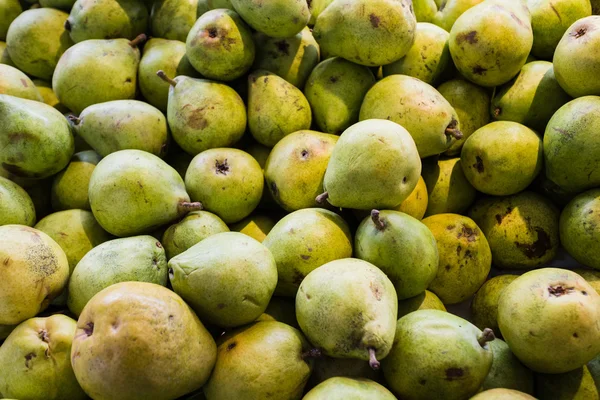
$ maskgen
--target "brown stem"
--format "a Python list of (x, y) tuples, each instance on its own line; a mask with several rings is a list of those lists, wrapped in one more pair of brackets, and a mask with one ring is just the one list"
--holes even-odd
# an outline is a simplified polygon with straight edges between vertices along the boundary
[(78, 125), (81, 121), (81, 119), (73, 115), (68, 115), (67, 118), (70, 121), (75, 125)]
[(482, 332), (482, 333), (477, 339), (479, 344), (483, 347), (486, 343), (494, 340), (495, 336), (493, 330), (489, 328), (485, 328)]
[(158, 70), (160, 71), (157, 71), (156, 75), (164, 81), (170, 84), (171, 86), (175, 87), (177, 83), (175, 80), (167, 76), (165, 72), (162, 70)]
[(138, 45), (143, 43), (147, 40), (147, 36), (146, 35), (142, 33), (128, 43), (133, 48), (137, 47)]
[(327, 200), (329, 196), (328, 192), (325, 192), (317, 196), (315, 200), (318, 204), (322, 204)]
[(322, 353), (321, 349), (317, 348), (313, 348), (301, 354), (302, 359), (313, 358), (318, 358), (322, 357)]
[(456, 140), (464, 138), (463, 137), (463, 135), (461, 131), (457, 128), (458, 124), (458, 122), (456, 119), (452, 119), (452, 120), (445, 130), (445, 134), (453, 136)]
[(374, 370), (379, 370), (380, 368), (380, 362), (377, 360), (376, 355), (376, 351), (374, 348), (370, 348), (368, 349), (369, 353), (369, 363), (370, 367)]
[(64, 24), (64, 26), (65, 30), (66, 30), (70, 32), (72, 28), (70, 21), (67, 19)]
[(377, 229), (381, 231), (384, 230), (385, 226), (384, 222), (380, 219), (380, 211), (375, 209), (374, 208), (371, 212), (371, 218)]
[(493, 112), (494, 117), (499, 117), (502, 111), (503, 110), (499, 107), (496, 107)]
[(185, 211), (191, 212), (192, 211), (196, 211), (203, 210), (203, 206), (201, 202), (180, 202), (179, 205), (180, 210)]

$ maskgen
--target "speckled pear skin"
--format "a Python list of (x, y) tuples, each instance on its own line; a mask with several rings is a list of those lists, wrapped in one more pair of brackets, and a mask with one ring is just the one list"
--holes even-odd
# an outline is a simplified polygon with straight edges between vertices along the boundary
[(36, 223), (36, 211), (32, 200), (28, 193), (21, 187), (10, 180), (0, 176), (0, 198), (3, 200), (0, 203), (0, 226), (12, 224), (32, 226)]
[(600, 232), (597, 228), (598, 221), (600, 217), (600, 189), (592, 189), (581, 194), (574, 198), (563, 210), (560, 217), (560, 236), (561, 242), (564, 247), (576, 260), (585, 265), (600, 271), (600, 258), (595, 250), (600, 236)]
[(32, 81), (27, 75), (11, 65), (7, 64), (0, 64), (0, 94), (13, 96), (26, 99), (42, 102), (43, 98), (41, 94)]
[(269, 36), (277, 38), (285, 38), (294, 36), (302, 30), (308, 23), (310, 16), (307, 0), (272, 0), (268, 1), (256, 0), (230, 0), (233, 7), (248, 24), (257, 31), (261, 32)]

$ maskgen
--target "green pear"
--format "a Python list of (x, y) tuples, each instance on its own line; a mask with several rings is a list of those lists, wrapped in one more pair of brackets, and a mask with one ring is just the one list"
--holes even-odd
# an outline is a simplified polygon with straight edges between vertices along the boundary
[(129, 281), (142, 282), (148, 282), (163, 286), (167, 284), (168, 275), (167, 261), (164, 248), (157, 240), (150, 236), (144, 235), (112, 240), (99, 244), (84, 255), (73, 270), (69, 283), (68, 307), (73, 314), (79, 316), (88, 302), (100, 291), (116, 283)]
[(32, 81), (42, 96), (44, 103), (49, 105), (55, 108), (63, 114), (68, 113), (69, 110), (63, 105), (60, 102), (58, 98), (52, 88), (50, 82), (38, 79), (31, 80)]
[(312, 388), (332, 378), (339, 377), (346, 377), (356, 379), (366, 379), (378, 382), (382, 382), (382, 374), (380, 370), (373, 370), (369, 365), (362, 360), (345, 358), (335, 358), (322, 355), (315, 359), (313, 371), (306, 388)]
[(190, 213), (180, 221), (170, 226), (164, 233), (161, 241), (164, 247), (168, 260), (182, 253), (201, 241), (215, 234), (225, 232), (229, 232), (227, 225), (216, 215), (206, 211), (196, 211)]
[(597, 155), (600, 150), (600, 142), (597, 138), (596, 132), (600, 129), (600, 97), (592, 96), (586, 96), (571, 101), (559, 109), (549, 121), (545, 131), (543, 142), (545, 169), (547, 178), (564, 191), (575, 193), (600, 186), (600, 169), (597, 169)]
[(384, 76), (399, 74), (411, 76), (419, 79), (431, 85), (435, 85), (451, 64), (451, 59), (448, 45), (449, 33), (443, 29), (430, 23), (424, 22), (418, 22), (416, 28), (415, 39), (413, 45), (405, 56), (399, 60), (391, 64), (383, 66), (383, 72)]
[(0, 377), (0, 388), (4, 396), (22, 399), (43, 400), (58, 400), (62, 399), (85, 400), (87, 396), (77, 382), (70, 362), (71, 348), (76, 329), (76, 321), (64, 315), (57, 314), (46, 318), (32, 318), (19, 325), (8, 337), (0, 349), (0, 363), (3, 367), (3, 373)]
[(561, 374), (536, 374), (536, 395), (539, 400), (596, 400), (600, 399), (600, 395), (593, 378), (588, 367), (584, 365), (583, 367)]
[(519, 123), (508, 121), (495, 121), (479, 129), (470, 136), (464, 144), (461, 153), (461, 165), (467, 179), (475, 189), (486, 194), (497, 196), (511, 195), (520, 192), (529, 186), (541, 171), (543, 163), (543, 145), (542, 140), (536, 132)]
[(9, 95), (21, 98), (42, 102), (43, 98), (41, 94), (29, 77), (15, 67), (7, 64), (0, 64), (0, 95)]
[(425, 216), (447, 213), (451, 213), (462, 214), (469, 208), (475, 199), (476, 195), (476, 190), (469, 182), (465, 176), (462, 167), (460, 158), (441, 158), (438, 160), (428, 160), (423, 163), (422, 175), (428, 190), (428, 202)]
[(40, 8), (24, 11), (11, 24), (6, 38), (7, 48), (11, 59), (18, 68), (27, 74), (44, 79), (50, 80), (60, 57), (73, 43), (64, 27), (68, 14), (62, 11), (50, 8)]
[(459, 120), (455, 110), (434, 87), (416, 78), (404, 75), (391, 75), (381, 80), (372, 87), (366, 95), (360, 111), (360, 120), (375, 119), (388, 119), (401, 125), (410, 133), (416, 144), (420, 157), (423, 158), (445, 152), (452, 144), (454, 140), (462, 137)]
[(326, 199), (332, 206), (338, 207), (370, 210), (374, 208), (386, 209), (397, 206), (407, 198), (417, 185), (421, 171), (421, 164), (415, 142), (405, 128), (391, 121), (374, 119), (370, 119), (355, 124), (343, 132), (334, 148), (324, 176), (324, 194), (318, 196), (317, 202), (322, 202)]
[[(84, 139), (99, 155), (103, 157), (120, 150), (133, 149), (142, 150), (157, 156), (164, 156), (167, 147), (168, 133), (167, 120), (160, 110), (144, 102), (136, 100), (114, 100), (86, 107), (80, 114), (78, 118), (72, 117), (73, 125), (75, 134)], [(140, 130), (141, 125), (144, 129)]]
[(26, 191), (18, 185), (10, 180), (0, 176), (0, 226), (13, 224), (31, 226), (35, 225), (36, 217), (36, 211), (32, 199)]
[(312, 131), (299, 131), (286, 136), (274, 146), (267, 160), (264, 171), (267, 186), (276, 202), (285, 210), (290, 212), (304, 208), (319, 207), (314, 198), (323, 192), (323, 179), (332, 150), (338, 140), (338, 136)]
[(152, 36), (154, 37), (185, 42), (189, 32), (197, 19), (197, 8), (198, 0), (157, 0), (152, 5), (151, 17), (150, 21)]
[(299, 329), (295, 314), (295, 304), (293, 299), (282, 297), (277, 297), (273, 296), (263, 314), (257, 318), (256, 322), (265, 321), (275, 321), (282, 322), (294, 328)]
[(156, 74), (170, 84), (168, 99), (167, 118), (171, 132), (176, 143), (185, 151), (193, 156), (211, 148), (230, 147), (241, 139), (246, 129), (247, 117), (244, 102), (235, 90), (224, 84), (207, 80), (181, 76), (171, 79), (162, 70)]
[(68, 12), (71, 10), (76, 0), (40, 0), (39, 3), (42, 7), (47, 8), (53, 8), (62, 10)]
[(440, 310), (418, 310), (398, 320), (393, 345), (389, 355), (382, 363), (383, 372), (391, 390), (400, 398), (415, 399), (430, 399), (437, 398), (451, 400), (465, 399), (477, 393), (491, 367), (493, 358), (492, 351), (488, 342), (494, 339), (493, 331), (486, 329), (482, 331), (464, 319)]
[(262, 243), (278, 221), (271, 215), (255, 213), (249, 216), (241, 221), (230, 226), (231, 231), (239, 232), (247, 235)]
[(502, 293), (507, 286), (519, 276), (517, 275), (498, 275), (486, 281), (477, 292), (474, 297), (471, 304), (471, 320), (478, 328), (483, 329), (487, 327), (493, 330), (498, 335), (500, 335), (497, 319), (498, 302)]
[(275, 294), (281, 296), (295, 296), (302, 281), (309, 273), (322, 265), (334, 260), (352, 257), (352, 240), (350, 230), (346, 222), (338, 215), (328, 210), (316, 208), (309, 208), (293, 212), (282, 218), (270, 231), (263, 243), (272, 253), (276, 261), (278, 272), (278, 281)]
[(313, 34), (320, 46), (323, 53), (329, 56), (339, 56), (355, 63), (372, 67), (389, 64), (398, 60), (406, 55), (411, 47), (415, 38), (416, 22), (410, 1), (406, 0), (336, 0), (321, 12), (315, 23)]
[(516, 357), (534, 372), (556, 374), (564, 373), (579, 368), (597, 356), (600, 352), (600, 296), (580, 275), (567, 270), (555, 268), (544, 268), (525, 273), (511, 283), (501, 295), (498, 308), (498, 321), (503, 337)]
[(488, 242), (482, 231), (472, 219), (456, 214), (438, 214), (421, 220), (432, 232), (437, 242), (439, 258), (439, 266), (437, 275), (428, 288), (440, 298), (445, 305), (456, 304), (470, 298), (482, 285), (486, 280), (491, 268), (492, 256)]
[(362, 378), (334, 377), (323, 382), (309, 391), (303, 398), (303, 400), (358, 400), (362, 399), (383, 400), (396, 400), (396, 398), (390, 391), (380, 384), (371, 380)]
[(206, 78), (227, 81), (231, 81), (244, 75), (250, 68), (254, 61), (256, 51), (251, 30), (235, 11), (227, 9), (216, 9), (203, 14), (192, 27), (187, 37), (186, 44), (186, 54), (191, 65)]
[(137, 44), (141, 41), (145, 40), (145, 36), (141, 36), (132, 41), (125, 39), (113, 39), (109, 40), (95, 39), (88, 40), (78, 43), (67, 49), (58, 62), (52, 80), (52, 85), (61, 103), (77, 114), (81, 113), (84, 109), (91, 105), (114, 100), (131, 99), (135, 97), (138, 65), (140, 58), (140, 54)]
[(0, 265), (4, 266), (0, 276), (0, 325), (14, 325), (33, 317), (47, 308), (51, 301), (61, 293), (66, 286), (69, 278), (69, 267), (67, 258), (64, 252), (56, 242), (43, 232), (23, 225), (5, 225), (0, 227)]
[(185, 186), (193, 201), (201, 202), (206, 210), (218, 215), (226, 223), (233, 223), (238, 222), (248, 216), (258, 205), (262, 196), (264, 185), (264, 177), (259, 164), (252, 156), (240, 150), (228, 148), (220, 148), (205, 151), (194, 157), (186, 173), (185, 180)]
[(253, 68), (271, 72), (281, 77), (293, 85), (301, 89), (304, 88), (305, 83), (315, 66), (319, 63), (320, 55), (319, 45), (314, 38), (310, 29), (306, 27), (302, 31), (291, 37), (287, 38), (272, 38), (258, 32), (254, 38), (256, 43), (260, 43), (256, 50), (256, 56)]
[(472, 397), (470, 400), (536, 400), (536, 398), (529, 395), (529, 394), (518, 391), (517, 390), (500, 388), (496, 388), (483, 391)]
[(101, 158), (97, 153), (92, 150), (88, 150), (74, 154), (68, 166), (56, 175), (53, 179), (51, 191), (51, 196), (52, 208), (57, 211), (75, 209), (92, 210), (89, 203), (88, 188), (92, 173)]
[(394, 339), (398, 300), (393, 284), (382, 271), (368, 262), (351, 258), (347, 258), (329, 262), (310, 272), (300, 285), (296, 298), (296, 312), (298, 323), (310, 342), (329, 356), (340, 358), (354, 358), (369, 361), (369, 365), (374, 369), (379, 369), (381, 359), (385, 358), (391, 350)]
[(10, 58), (10, 56), (8, 52), (6, 43), (4, 41), (0, 41), (0, 64), (4, 64), (15, 67), (15, 65)]
[(286, 38), (294, 36), (302, 30), (309, 23), (310, 13), (306, 0), (297, 0), (293, 1), (281, 0), (273, 0), (266, 2), (259, 0), (231, 0), (231, 3), (236, 11), (252, 28), (269, 36), (277, 38)]
[(484, 0), (435, 0), (438, 5), (437, 11), (433, 16), (431, 20), (426, 22), (431, 22), (449, 32), (458, 18), (466, 11), (472, 7), (482, 2)]
[(142, 0), (77, 0), (74, 4), (65, 26), (72, 40), (76, 43), (92, 39), (113, 39), (122, 38), (132, 40), (147, 30), (149, 20), (148, 9)]
[(524, 2), (508, 3), (502, 0), (488, 0), (480, 3), (467, 10), (456, 20), (450, 32), (449, 46), (451, 55), (458, 70), (465, 78), (479, 85), (489, 87), (497, 86), (507, 82), (514, 77), (525, 63), (532, 47), (533, 37), (529, 12)]
[(600, 229), (598, 229), (598, 222), (600, 210), (600, 189), (592, 189), (581, 194), (574, 198), (563, 210), (560, 216), (560, 241), (569, 254), (579, 262), (590, 267), (600, 270), (600, 258), (596, 250), (600, 233)]
[[(110, 286), (94, 296), (86, 306), (79, 318), (71, 352), (71, 360), (77, 380), (89, 396), (98, 400), (138, 400), (150, 398), (160, 400), (174, 399), (198, 389), (207, 381), (216, 360), (216, 346), (213, 338), (193, 312), (178, 295), (160, 285), (144, 282), (124, 282)], [(156, 338), (162, 338), (161, 346), (156, 345)]]
[(310, 345), (300, 331), (283, 323), (275, 321), (265, 321), (250, 325), (235, 331), (223, 339), (218, 348), (217, 362), (209, 380), (203, 389), (207, 399), (214, 400), (245, 400), (273, 398), (278, 399), (301, 400), (304, 387), (311, 373), (313, 363), (309, 356)]
[(504, 197), (489, 197), (478, 200), (469, 212), (469, 216), (480, 226), (490, 245), (494, 265), (499, 268), (512, 269), (532, 269), (546, 264), (556, 257), (559, 245), (559, 210), (548, 200), (538, 194), (529, 191), (525, 191), (518, 194)]
[(446, 311), (446, 308), (442, 302), (437, 295), (432, 292), (426, 290), (418, 295), (410, 298), (399, 301), (398, 306), (398, 317), (399, 319), (409, 314), (414, 311), (428, 309), (433, 309), (437, 310)]
[(497, 89), (491, 104), (491, 111), (494, 119), (518, 122), (531, 128), (538, 132), (543, 133), (549, 120), (558, 109), (572, 99), (560, 86), (555, 77), (552, 63), (545, 61), (535, 61), (524, 65), (517, 77)]
[(0, 166), (5, 170), (19, 177), (38, 179), (48, 177), (58, 172), (67, 166), (74, 150), (73, 137), (68, 123), (61, 113), (52, 107), (41, 102), (23, 99), (7, 95), (0, 94), (0, 113), (3, 117), (0, 121)]
[(280, 77), (267, 71), (258, 70), (248, 76), (248, 126), (251, 134), (258, 142), (266, 146), (272, 147), (285, 136), (297, 131), (310, 129), (312, 119), (311, 108), (302, 91)]
[(21, 4), (18, 0), (2, 0), (0, 3), (1, 16), (0, 19), (0, 40), (4, 41), (6, 38), (7, 32), (11, 24), (23, 11)]
[(376, 81), (374, 76), (368, 67), (356, 64), (339, 57), (334, 57), (326, 60), (317, 65), (311, 72), (305, 87), (304, 93), (312, 109), (316, 125), (324, 132), (339, 135), (346, 129), (358, 121), (361, 104), (366, 94)]
[(507, 343), (497, 338), (489, 344), (493, 354), (493, 359), (492, 366), (482, 386), (482, 390), (488, 390), (496, 388), (502, 388), (516, 390), (529, 394), (534, 394), (534, 374), (520, 362), (511, 351)]
[(89, 197), (91, 208), (95, 218), (104, 229), (115, 236), (130, 236), (145, 233), (179, 218), (188, 212), (203, 208), (200, 203), (191, 203), (182, 179), (176, 171), (157, 156), (138, 150), (122, 150), (111, 154), (101, 160), (93, 171), (89, 186)]
[(394, 285), (399, 300), (403, 300), (417, 295), (425, 290), (437, 275), (439, 260), (436, 239), (428, 228), (418, 220), (406, 214), (396, 211), (383, 211), (373, 210), (370, 217), (365, 218), (357, 229), (355, 237), (355, 257), (370, 262), (382, 270), (388, 277)]

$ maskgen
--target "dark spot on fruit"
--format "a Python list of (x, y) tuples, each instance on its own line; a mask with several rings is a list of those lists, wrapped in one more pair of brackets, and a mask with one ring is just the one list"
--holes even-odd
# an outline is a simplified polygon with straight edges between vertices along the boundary
[(339, 79), (339, 78), (335, 76), (331, 76), (329, 80), (332, 83), (336, 83)]
[(233, 349), (237, 346), (237, 343), (235, 342), (230, 343), (227, 347), (228, 352), (229, 351)]
[(445, 268), (448, 272), (451, 268), (451, 265), (446, 265)]
[(582, 27), (580, 28), (571, 35), (575, 37), (575, 38), (579, 38), (583, 36), (587, 33), (587, 27)]
[(307, 292), (306, 297), (309, 301), (311, 298), (311, 297)]
[(210, 28), (207, 30), (209, 38), (216, 38), (218, 34), (218, 33), (217, 29), (213, 27), (214, 28)]
[(381, 300), (383, 294), (382, 292), (382, 288), (377, 283), (371, 282), (370, 284), (370, 288), (375, 298), (379, 301)]
[(404, 179), (402, 180), (403, 184), (406, 184), (408, 180), (408, 179), (406, 176), (402, 178)]
[(162, 248), (162, 247), (161, 243), (157, 241), (155, 244), (158, 248)]
[(446, 380), (450, 381), (459, 379), (464, 376), (464, 370), (461, 368), (447, 368), (445, 372), (446, 376)]
[(227, 159), (226, 159), (222, 161), (220, 160), (215, 160), (215, 169), (217, 174), (227, 175), (229, 171), (229, 166), (227, 162)]
[(467, 258), (473, 258), (473, 256), (470, 250), (466, 250), (464, 257)]
[(307, 158), (309, 154), (308, 150), (304, 149), (303, 151), (302, 149), (301, 156), (304, 160), (305, 159)]
[(494, 117), (496, 117), (496, 118), (500, 116), (502, 112), (502, 108), (500, 107), (496, 107), (493, 112)]
[(484, 166), (482, 158), (480, 156), (476, 156), (476, 163), (472, 166), (478, 171), (476, 172), (482, 173), (485, 171)]
[(513, 210), (512, 207), (507, 207), (507, 208), (506, 212), (502, 215), (503, 214), (496, 214), (495, 217), (499, 225), (500, 224), (501, 224), (504, 218), (509, 215), (512, 211)]
[(88, 336), (92, 336), (94, 329), (94, 324), (93, 322), (89, 322), (83, 329), (86, 335)]
[(174, 315), (170, 315), (168, 316), (169, 322), (172, 322), (174, 319)]
[(539, 258), (545, 255), (547, 251), (552, 250), (552, 245), (551, 240), (549, 236), (542, 228), (536, 227), (535, 230), (537, 234), (537, 239), (534, 243), (530, 244), (523, 244), (515, 241), (515, 244), (523, 254), (527, 257), (531, 259), (535, 258)]
[(585, 296), (586, 296), (589, 294), (585, 291), (580, 292)]
[(225, 306), (225, 304), (223, 303), (219, 303), (217, 306), (218, 309), (223, 309)]
[(32, 368), (31, 361), (33, 358), (37, 357), (35, 353), (30, 353), (26, 355), (25, 356), (25, 365), (27, 369), (31, 369)]
[(470, 228), (464, 225), (463, 224), (461, 232), (460, 230), (457, 235), (457, 239), (458, 237), (459, 239), (463, 237), (469, 242), (474, 242), (477, 238), (478, 235), (475, 229)]
[(33, 141), (37, 142), (40, 140), (36, 136), (26, 132), (18, 132), (14, 133), (11, 133), (7, 134), (8, 138), (10, 144), (14, 144), (27, 141), (28, 142), (33, 142)]
[(9, 256), (8, 258), (4, 259), (3, 264), (4, 266), (8, 266), (11, 260)]
[(280, 52), (286, 54), (284, 55), (289, 55), (289, 43), (285, 40), (280, 40), (282, 41), (275, 42), (275, 44), (277, 48)]
[(419, 382), (419, 384), (424, 385), (426, 384), (426, 380), (424, 379), (420, 379)]
[(524, 27), (527, 27), (520, 18), (519, 18), (512, 12), (510, 12), (510, 16), (520, 25)]
[(371, 25), (375, 28), (378, 28), (380, 23), (380, 17), (379, 17), (373, 13), (369, 15)]
[(267, 77), (265, 77), (263, 81), (265, 84), (268, 82), (269, 78)]
[(447, 228), (447, 230), (451, 230), (455, 228), (455, 225), (448, 225)]
[(278, 188), (275, 182), (271, 182), (270, 186), (271, 192), (274, 197), (278, 197), (279, 194), (278, 189)]
[(487, 69), (479, 65), (477, 65), (473, 67), (472, 72), (477, 75), (483, 75), (487, 70)]
[(561, 16), (555, 7), (552, 3), (553, 2), (549, 2), (549, 4), (551, 8), (561, 23), (562, 23), (562, 19)]
[(204, 117), (204, 110), (206, 109), (206, 105), (205, 107), (196, 108), (195, 110), (190, 112), (188, 119), (188, 125), (195, 129), (205, 129), (208, 125), (208, 121)]
[(555, 286), (550, 286), (548, 287), (548, 291), (551, 296), (559, 297), (570, 293), (574, 291), (574, 288), (570, 287), (572, 288), (565, 287), (562, 285), (557, 285)]
[(312, 257), (309, 255), (301, 255), (300, 257), (304, 260), (308, 260)]
[(477, 33), (476, 31), (471, 31), (467, 33), (461, 33), (456, 36), (456, 42), (458, 43), (467, 42), (470, 44), (474, 44), (478, 42)]
[(20, 79), (21, 82), (24, 87), (28, 87), (28, 82), (24, 79)]
[(49, 341), (49, 336), (47, 331), (46, 330), (42, 330), (38, 333), (38, 337), (44, 342), (48, 343)]
[(578, 338), (579, 337), (577, 333), (573, 333), (573, 337), (576, 338)]
[(461, 253), (462, 248), (459, 244), (457, 247), (456, 253), (457, 251), (457, 256), (460, 256), (460, 251)]
[(132, 82), (132, 78), (128, 77), (127, 79), (126, 77), (125, 83), (131, 83)]

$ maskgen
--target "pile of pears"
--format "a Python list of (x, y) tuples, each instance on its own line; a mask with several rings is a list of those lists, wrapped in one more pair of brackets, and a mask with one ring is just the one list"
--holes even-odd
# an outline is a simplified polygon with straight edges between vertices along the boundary
[(600, 0), (38, 0), (0, 0), (0, 398), (26, 400), (600, 400)]

